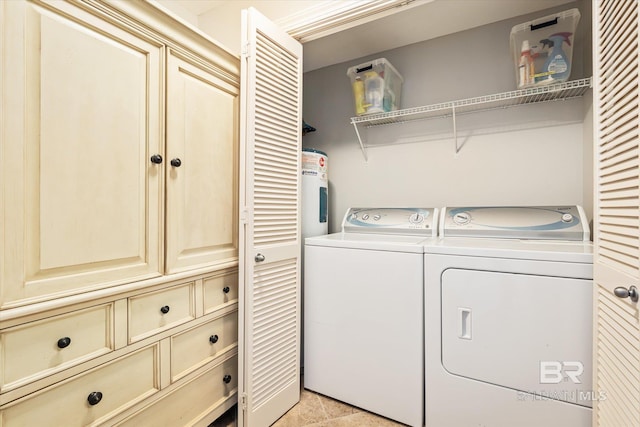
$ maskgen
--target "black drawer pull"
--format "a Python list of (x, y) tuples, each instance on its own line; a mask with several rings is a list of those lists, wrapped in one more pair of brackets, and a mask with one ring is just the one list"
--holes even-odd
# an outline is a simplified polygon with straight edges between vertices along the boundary
[(232, 379), (231, 375), (228, 374), (224, 375), (223, 380), (223, 381), (225, 384), (229, 384), (230, 383)]
[(88, 396), (88, 398), (87, 399), (90, 405), (93, 406), (97, 404), (101, 401), (103, 396), (101, 392), (91, 392)]
[(211, 344), (213, 344), (217, 343), (219, 339), (218, 335), (213, 335), (209, 337), (209, 340)]
[(170, 311), (170, 307), (167, 305), (160, 308), (161, 313), (166, 314)]
[(71, 344), (71, 339), (68, 337), (63, 337), (58, 340), (57, 343), (58, 348), (63, 349), (67, 347)]
[(226, 286), (223, 289), (223, 291), (225, 294), (230, 292), (230, 287)]

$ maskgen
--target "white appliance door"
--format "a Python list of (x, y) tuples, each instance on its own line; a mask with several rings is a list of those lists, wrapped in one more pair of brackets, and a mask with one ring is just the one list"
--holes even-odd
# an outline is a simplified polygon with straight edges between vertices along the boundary
[(254, 10), (243, 11), (243, 52), (241, 64), (241, 112), (240, 235), (239, 274), (240, 278), (239, 335), (239, 425), (255, 427), (269, 426), (299, 401), (300, 391), (300, 223), (300, 155), (301, 151), (302, 45)]
[(305, 323), (305, 388), (309, 389), (412, 426), (423, 426), (423, 254), (314, 246), (306, 244), (305, 249), (305, 299), (304, 303)]
[(458, 269), (451, 268), (444, 271), (441, 277), (442, 305), (442, 362), (445, 369), (452, 374), (524, 392), (537, 394), (546, 399), (561, 400), (592, 407), (592, 280)]

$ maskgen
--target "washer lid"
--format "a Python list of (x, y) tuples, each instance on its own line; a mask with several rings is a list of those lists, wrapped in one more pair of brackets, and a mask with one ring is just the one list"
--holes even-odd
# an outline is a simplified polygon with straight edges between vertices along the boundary
[(337, 248), (388, 251), (392, 252), (423, 253), (425, 244), (436, 239), (431, 237), (403, 235), (392, 235), (361, 233), (346, 233), (342, 232), (327, 235), (305, 238), (305, 247), (314, 246)]
[(447, 207), (442, 210), (440, 234), (445, 237), (483, 237), (511, 239), (557, 240), (588, 241), (590, 235), (587, 221), (583, 209), (579, 206), (563, 206), (493, 207)]

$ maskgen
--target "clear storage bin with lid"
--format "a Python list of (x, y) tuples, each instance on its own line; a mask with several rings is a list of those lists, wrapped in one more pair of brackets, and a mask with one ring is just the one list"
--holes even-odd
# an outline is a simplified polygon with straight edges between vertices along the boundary
[(352, 67), (348, 69), (347, 74), (351, 80), (356, 115), (360, 115), (380, 113), (396, 110), (400, 108), (400, 101), (403, 79), (396, 69), (384, 58), (380, 58), (375, 60)]
[(517, 25), (512, 28), (510, 36), (510, 42), (516, 73), (516, 82), (518, 89), (567, 81), (570, 77), (576, 29), (580, 18), (580, 11), (574, 8)]

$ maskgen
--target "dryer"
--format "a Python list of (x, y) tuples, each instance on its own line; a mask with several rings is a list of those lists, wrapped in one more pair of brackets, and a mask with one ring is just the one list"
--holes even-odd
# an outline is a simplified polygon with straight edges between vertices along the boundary
[(577, 206), (554, 206), (550, 207), (478, 207), (444, 208), (441, 213), (440, 241), (425, 248), (425, 423), (430, 427), (488, 426), (495, 427), (591, 427), (592, 401), (598, 398), (592, 392), (592, 245), (589, 241), (589, 228), (583, 210)]
[(305, 240), (304, 315), (304, 387), (317, 392), (414, 427), (422, 427), (424, 414), (423, 321), (424, 249), (425, 241), (436, 237), (438, 209), (400, 208), (360, 209), (353, 208), (347, 211), (342, 224), (342, 232), (324, 236), (310, 237)]

